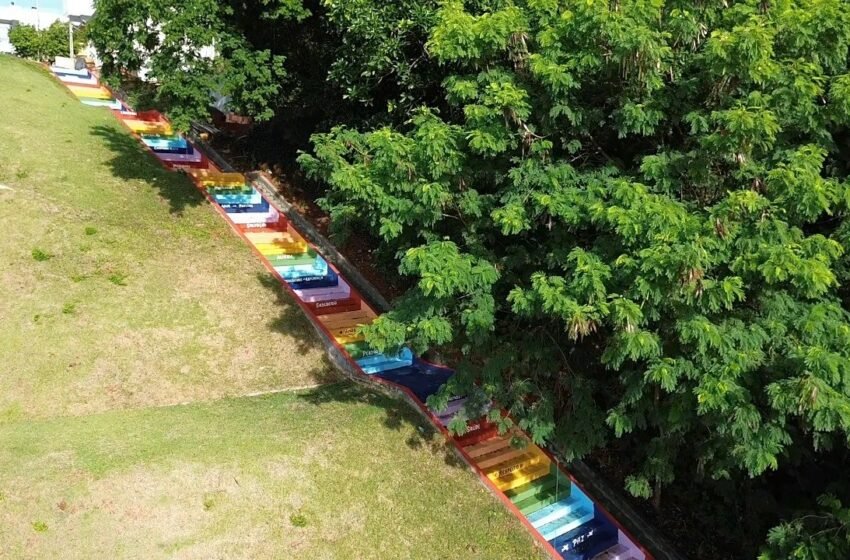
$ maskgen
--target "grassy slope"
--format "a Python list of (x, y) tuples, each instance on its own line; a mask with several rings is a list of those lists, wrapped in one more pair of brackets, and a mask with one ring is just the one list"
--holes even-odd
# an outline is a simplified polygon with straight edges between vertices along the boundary
[[(230, 399), (179, 406), (147, 407), (324, 381), (331, 375), (305, 319), (274, 283), (268, 280), (251, 254), (183, 179), (163, 172), (135, 146), (105, 111), (81, 107), (49, 78), (15, 60), (0, 56), (0, 107), (16, 107), (0, 120), (0, 186), (0, 253), (0, 341), (0, 558), (542, 558), (518, 522), (478, 484), (421, 420), (402, 404), (341, 383), (296, 393)], [(34, 248), (54, 255), (44, 262), (32, 258)]]
[[(311, 384), (327, 380), (330, 370), (307, 320), (255, 258), (183, 176), (164, 171), (120, 126), (111, 113), (83, 106), (52, 80), (10, 58), (0, 58), (0, 183), (12, 189), (0, 189), (0, 222), (4, 226), (0, 246), (0, 318), (0, 368), (0, 418), (87, 413), (117, 407), (174, 403)], [(48, 261), (34, 261), (33, 249), (53, 255)]]

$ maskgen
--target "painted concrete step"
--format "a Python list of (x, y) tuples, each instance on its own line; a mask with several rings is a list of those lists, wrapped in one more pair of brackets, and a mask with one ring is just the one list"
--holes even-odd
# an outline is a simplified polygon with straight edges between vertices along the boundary
[(631, 544), (618, 543), (592, 557), (592, 560), (643, 560), (646, 556)]
[(503, 476), (488, 476), (498, 489), (504, 492), (505, 491), (521, 486), (546, 475), (549, 471), (549, 465), (546, 463), (542, 463), (508, 473)]
[(382, 353), (373, 348), (366, 342), (355, 342), (357, 343), (346, 344), (344, 347), (351, 357), (356, 360), (372, 356), (378, 356)]
[(229, 214), (240, 213), (254, 213), (267, 212), (271, 209), (269, 203), (263, 199), (261, 203), (257, 204), (233, 204), (221, 205), (224, 210)]
[(240, 187), (247, 184), (247, 180), (244, 175), (237, 173), (224, 173), (216, 171), (206, 170), (194, 170), (189, 172), (198, 182), (202, 186), (208, 187), (213, 186), (228, 187), (226, 186)]
[(404, 347), (397, 353), (390, 353), (386, 354), (380, 353), (356, 358), (357, 363), (363, 367), (376, 365), (384, 362), (405, 361), (407, 366), (412, 365), (413, 355), (409, 348)]
[(260, 253), (268, 257), (282, 255), (303, 255), (308, 249), (308, 245), (302, 240), (292, 240), (290, 241), (281, 241), (273, 243), (266, 243), (256, 244), (255, 246)]
[(212, 186), (204, 187), (207, 192), (210, 196), (229, 195), (234, 195), (249, 194), (257, 191), (248, 185), (243, 185), (239, 186)]
[(346, 298), (351, 295), (351, 289), (347, 282), (342, 278), (338, 278), (337, 285), (330, 287), (326, 287), (306, 288), (302, 289), (294, 288), (297, 297), (306, 303), (314, 303), (322, 301), (327, 301), (335, 299)]
[(361, 304), (361, 308), (357, 310), (348, 312), (319, 316), (319, 321), (329, 328), (334, 328), (352, 326), (371, 323), (376, 317), (376, 313), (364, 304)]
[(228, 219), (235, 224), (249, 227), (255, 224), (260, 225), (264, 225), (270, 222), (273, 222), (279, 219), (279, 213), (274, 208), (270, 208), (268, 212), (250, 213), (236, 213), (228, 214)]
[(550, 505), (567, 498), (571, 495), (572, 482), (556, 470), (558, 469), (553, 465), (554, 474), (544, 478), (536, 488), (533, 482), (526, 491), (517, 495), (519, 499), (515, 497), (511, 498), (518, 509), (525, 515), (530, 515)]
[(57, 77), (64, 76), (73, 76), (90, 77), (94, 76), (86, 69), (79, 69), (67, 67), (55, 66), (55, 65), (50, 67), (50, 69)]
[(154, 148), (151, 148), (151, 150), (158, 154), (160, 153), (167, 154), (191, 154), (195, 152), (195, 151), (192, 145), (187, 143), (187, 145), (182, 147), (178, 146), (166, 146)]
[(205, 159), (203, 153), (193, 150), (189, 153), (186, 153), (154, 152), (156, 157), (165, 162), (175, 164), (179, 164), (202, 163)]
[(76, 75), (58, 75), (57, 73), (57, 78), (62, 82), (66, 84), (94, 85), (98, 85), (98, 81), (96, 77), (89, 75), (88, 77)]
[(514, 435), (518, 435), (517, 430), (512, 430), (506, 433), (467, 447), (466, 451), (471, 457), (476, 458), (488, 455), (501, 449), (510, 447), (511, 443), (511, 439)]
[(391, 357), (382, 356), (384, 360), (378, 360), (374, 357), (365, 358), (357, 361), (364, 373), (371, 375), (383, 372), (409, 367), (413, 361), (413, 356), (409, 349), (405, 349), (401, 354)]
[(587, 500), (577, 493), (568, 496), (563, 499), (548, 505), (528, 515), (527, 518), (532, 525), (536, 528), (540, 528), (553, 522), (567, 517), (581, 508), (590, 505)]
[(522, 468), (526, 466), (540, 462), (546, 459), (546, 457), (537, 446), (529, 445), (523, 448), (517, 448), (512, 446), (501, 449), (495, 452), (475, 459), (477, 465), (488, 474), (496, 472), (505, 473)]
[(256, 246), (279, 243), (306, 243), (302, 236), (293, 229), (288, 228), (283, 231), (260, 231), (254, 230), (245, 232), (246, 237), (250, 242)]
[(310, 277), (288, 282), (289, 286), (294, 290), (303, 290), (317, 288), (321, 288), (337, 286), (339, 283), (339, 277), (333, 270), (329, 270), (327, 275)]
[(188, 169), (206, 169), (210, 167), (210, 162), (205, 156), (199, 161), (162, 161), (169, 168), (176, 171), (184, 171)]
[(156, 123), (168, 123), (167, 117), (160, 112), (156, 110), (147, 110), (145, 111), (138, 111), (135, 115), (134, 120)]
[(498, 427), (493, 423), (482, 418), (474, 421), (470, 421), (467, 425), (467, 431), (462, 435), (455, 436), (455, 441), (462, 447), (470, 446), (498, 435)]
[(88, 99), (84, 98), (80, 100), (83, 104), (95, 107), (104, 107), (115, 110), (119, 110), (122, 108), (122, 104), (118, 101), (114, 99), (110, 100)]
[(276, 272), (287, 281), (296, 281), (303, 278), (319, 276), (325, 276), (329, 270), (327, 263), (323, 259), (319, 258), (316, 263), (305, 265), (274, 267)]
[(150, 122), (138, 119), (134, 117), (125, 119), (124, 122), (133, 132), (140, 134), (170, 136), (174, 136), (174, 132), (172, 128), (169, 124), (160, 122)]
[(179, 149), (185, 149), (189, 145), (185, 138), (177, 135), (166, 136), (150, 135), (141, 135), (142, 142), (152, 149), (168, 150)]
[(277, 215), (277, 211), (272, 206), (272, 210), (276, 213), (275, 219), (260, 223), (237, 224), (237, 228), (244, 233), (269, 233), (286, 232), (289, 228), (288, 222), (283, 216)]
[(537, 528), (544, 539), (550, 541), (558, 537), (591, 521), (594, 517), (594, 512), (591, 504), (583, 503), (567, 515), (554, 520), (547, 524)]
[(549, 542), (564, 560), (589, 560), (602, 551), (618, 544), (618, 531), (610, 522), (597, 516), (589, 522), (567, 532)]
[(321, 259), (315, 251), (308, 249), (306, 252), (300, 253), (287, 254), (285, 253), (268, 255), (264, 255), (271, 265), (277, 267), (305, 265), (311, 265), (316, 263), (318, 259)]
[(262, 197), (259, 192), (254, 191), (250, 192), (237, 194), (217, 194), (212, 195), (213, 199), (220, 205), (231, 205), (235, 204), (246, 205), (256, 205), (262, 203)]
[(355, 311), (361, 308), (362, 302), (360, 298), (351, 294), (348, 298), (335, 298), (322, 301), (305, 302), (307, 305), (316, 316), (320, 316), (337, 313), (341, 313)]
[(75, 95), (80, 98), (86, 98), (108, 100), (113, 98), (113, 94), (104, 88), (99, 86), (94, 86), (76, 85), (68, 84), (66, 87)]

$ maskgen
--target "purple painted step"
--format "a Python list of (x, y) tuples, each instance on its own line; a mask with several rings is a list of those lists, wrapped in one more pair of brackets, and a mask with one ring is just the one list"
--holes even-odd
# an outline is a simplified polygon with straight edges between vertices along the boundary
[(182, 154), (155, 152), (155, 154), (161, 161), (172, 163), (200, 163), (203, 159), (203, 154), (198, 151), (196, 151), (190, 154)]
[(340, 277), (337, 286), (311, 289), (295, 289), (296, 294), (304, 303), (313, 303), (322, 301), (326, 301), (349, 298), (351, 292), (351, 288), (344, 279)]

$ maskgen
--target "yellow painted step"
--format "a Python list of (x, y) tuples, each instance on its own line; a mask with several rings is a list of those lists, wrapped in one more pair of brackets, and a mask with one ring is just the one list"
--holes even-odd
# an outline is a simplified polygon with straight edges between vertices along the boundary
[(248, 183), (244, 175), (237, 173), (221, 173), (198, 169), (199, 170), (191, 170), (190, 174), (197, 179), (202, 186), (216, 186), (229, 187), (242, 186)]
[(133, 120), (124, 120), (125, 124), (134, 132), (141, 134), (147, 134), (168, 136), (173, 135), (173, 130), (169, 124), (161, 122), (152, 122)]
[(504, 492), (517, 488), (538, 479), (548, 475), (550, 471), (550, 464), (547, 462), (533, 465), (526, 469), (514, 471), (504, 476), (500, 477), (495, 472), (487, 477), (496, 485), (498, 489)]
[(306, 252), (308, 248), (307, 243), (303, 241), (294, 241), (290, 242), (282, 241), (280, 242), (255, 244), (255, 246), (260, 253), (267, 256), (285, 254), (300, 254)]
[(346, 344), (364, 340), (364, 337), (357, 333), (359, 325), (350, 325), (352, 326), (338, 327), (327, 327), (333, 337), (341, 344)]
[(517, 471), (521, 471), (528, 468), (542, 463), (549, 464), (550, 459), (535, 446), (518, 453), (511, 451), (506, 452), (503, 456), (493, 457), (503, 460), (495, 461), (488, 461), (488, 467), (481, 467), (486, 474), (491, 477), (501, 478)]
[(104, 88), (84, 87), (73, 86), (67, 86), (77, 97), (95, 99), (106, 99), (104, 100), (112, 99), (112, 94)]
[(304, 239), (292, 229), (287, 229), (287, 232), (272, 232), (256, 233), (249, 231), (245, 232), (245, 235), (249, 241), (256, 245), (264, 244), (287, 243), (306, 243)]

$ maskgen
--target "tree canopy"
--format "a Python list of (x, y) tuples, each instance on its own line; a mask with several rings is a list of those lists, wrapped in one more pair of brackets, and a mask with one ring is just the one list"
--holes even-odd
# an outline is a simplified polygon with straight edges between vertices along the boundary
[[(302, 21), (323, 48), (320, 60), (332, 86), (314, 102), (349, 107), (351, 116), (325, 121), (299, 163), (328, 189), (321, 201), (337, 229), (369, 232), (411, 286), (391, 311), (364, 330), (370, 343), (381, 349), (404, 345), (457, 358), (458, 372), (435, 403), (459, 393), (498, 400), (537, 441), (553, 443), (569, 460), (614, 445), (630, 456), (626, 488), (632, 495), (661, 502), (662, 488), (696, 479), (745, 482), (829, 462), (839, 473), (850, 468), (850, 318), (848, 314), (850, 166), (850, 6), (846, 0), (744, 0), (724, 3), (650, 0), (563, 2), (556, 0), (376, 0), (260, 3), (253, 5), (163, 1), (99, 0), (92, 35), (110, 71), (149, 68), (163, 104), (179, 118), (202, 113), (211, 89), (227, 93), (242, 110), (265, 119), (298, 84), (287, 81), (285, 48), (268, 49), (268, 29)], [(806, 500), (783, 504), (787, 510), (821, 510), (817, 521), (802, 514), (771, 531), (763, 558), (819, 558), (846, 552), (848, 480), (815, 480)], [(206, 60), (197, 49), (215, 44), (218, 57)]]
[[(51, 60), (57, 56), (69, 56), (69, 30), (67, 24), (57, 21), (47, 28), (40, 30), (33, 26), (25, 25), (14, 25), (9, 32), (9, 39), (17, 55), (25, 58), (29, 58), (41, 61)], [(78, 50), (84, 47), (86, 42), (86, 27), (74, 29), (74, 47)]]

